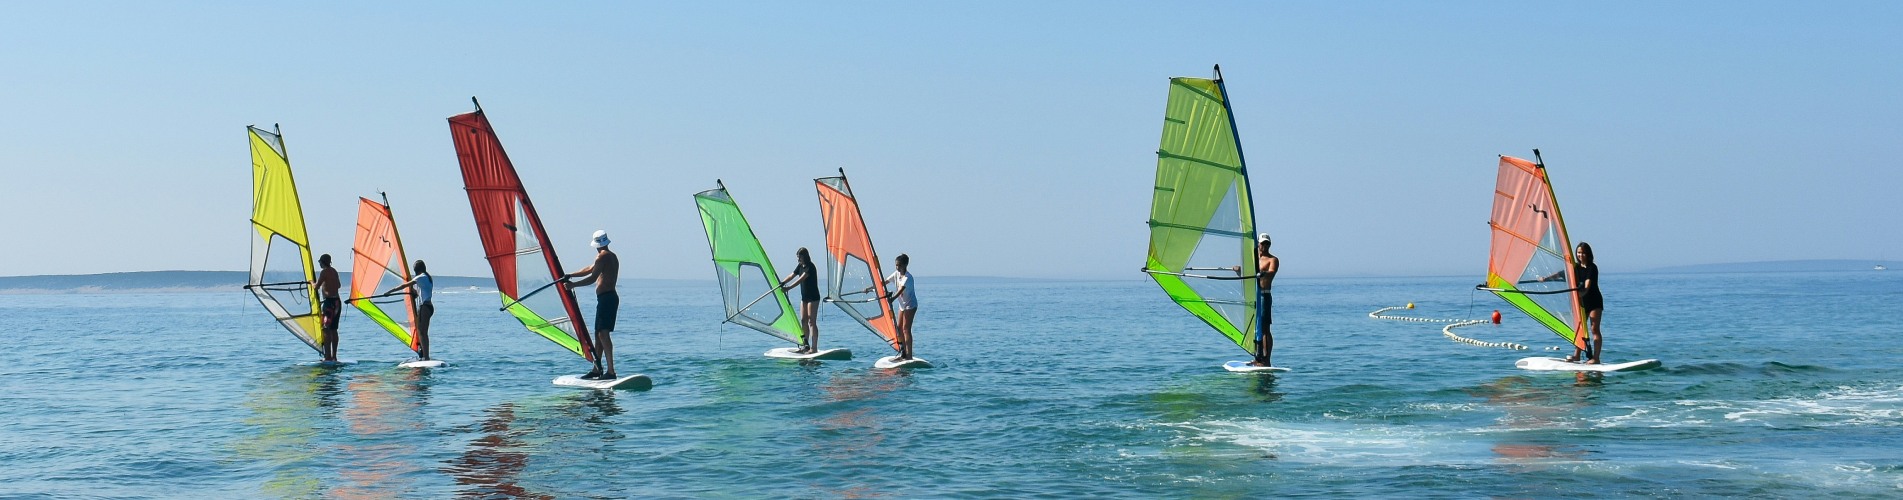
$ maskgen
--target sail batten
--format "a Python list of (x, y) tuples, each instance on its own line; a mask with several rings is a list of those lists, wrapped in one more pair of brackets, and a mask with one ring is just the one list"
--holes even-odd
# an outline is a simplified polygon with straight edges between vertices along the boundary
[(313, 265), (306, 227), (289, 162), (280, 134), (247, 126), (253, 169), (252, 253), (246, 287), (286, 330), (315, 350), (322, 354), (323, 334)]
[[(1159, 149), (1149, 226), (1150, 242), (1145, 271), (1177, 304), (1246, 351), (1253, 352), (1256, 311), (1256, 281), (1252, 278), (1256, 265), (1255, 228), (1251, 190), (1226, 91), (1220, 78), (1212, 79), (1172, 77)], [(1194, 274), (1191, 270), (1232, 270), (1234, 277)]]
[(730, 193), (722, 186), (695, 194), (695, 202), (703, 223), (725, 308), (725, 321), (741, 325), (796, 344), (804, 344), (804, 335), (793, 307), (763, 246)]
[(1584, 320), (1575, 293), (1576, 278), (1573, 274), (1575, 259), (1548, 173), (1543, 164), (1503, 155), (1500, 159), (1490, 223), (1491, 239), (1486, 289), (1575, 346), (1584, 348)]
[[(826, 241), (828, 277), (825, 297), (866, 328), (886, 341), (895, 351), (904, 352), (898, 336), (892, 308), (879, 261), (875, 252), (859, 206), (842, 169), (839, 176), (815, 179)], [(860, 300), (853, 297), (871, 295), (870, 300)]]
[[(562, 280), (563, 272), (541, 223), (516, 171), (482, 110), (453, 116), (448, 119), (477, 229), (496, 281), (503, 308), (531, 331), (588, 360), (595, 359), (590, 339), (573, 293)], [(532, 291), (552, 285), (557, 293), (531, 293), (528, 297), (521, 294), (524, 289)]]

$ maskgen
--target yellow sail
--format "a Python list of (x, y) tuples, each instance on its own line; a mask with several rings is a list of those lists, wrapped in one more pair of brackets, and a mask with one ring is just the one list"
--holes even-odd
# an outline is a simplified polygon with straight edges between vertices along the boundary
[(252, 253), (247, 287), (263, 305), (288, 331), (315, 349), (323, 342), (312, 258), (304, 220), (281, 134), (247, 126), (253, 167)]

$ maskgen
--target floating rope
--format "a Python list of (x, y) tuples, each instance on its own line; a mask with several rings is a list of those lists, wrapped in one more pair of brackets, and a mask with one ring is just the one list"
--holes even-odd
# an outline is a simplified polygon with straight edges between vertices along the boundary
[(1429, 323), (1447, 323), (1440, 332), (1445, 336), (1455, 341), (1478, 346), (1503, 348), (1517, 350), (1525, 350), (1529, 348), (1525, 345), (1511, 342), (1487, 342), (1461, 336), (1451, 331), (1457, 328), (1488, 323), (1484, 320), (1464, 319), (1442, 319), (1387, 315), (1387, 311), (1398, 309), (1412, 309), (1412, 303), (1407, 306), (1384, 307), (1368, 314), (1370, 318), (1387, 320)]

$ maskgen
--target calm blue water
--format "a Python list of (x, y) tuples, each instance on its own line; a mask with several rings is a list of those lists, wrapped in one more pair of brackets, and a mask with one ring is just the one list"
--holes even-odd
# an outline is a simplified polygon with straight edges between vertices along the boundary
[(1903, 485), (1903, 272), (1800, 274), (1606, 275), (1608, 360), (1662, 359), (1663, 369), (1590, 378), (1516, 370), (1513, 361), (1559, 342), (1510, 310), (1505, 325), (1461, 329), (1464, 336), (1538, 346), (1532, 352), (1485, 348), (1448, 341), (1436, 325), (1368, 319), (1373, 308), (1415, 302), (1422, 317), (1479, 317), (1505, 304), (1471, 289), (1474, 278), (1288, 279), (1278, 283), (1276, 361), (1295, 371), (1269, 377), (1231, 374), (1218, 365), (1243, 353), (1169, 302), (1148, 281), (949, 283), (922, 278), (917, 352), (941, 368), (897, 373), (869, 369), (884, 345), (828, 305), (821, 318), (826, 345), (853, 348), (855, 360), (806, 366), (759, 356), (778, 340), (719, 322), (714, 285), (625, 290), (618, 346), (624, 373), (646, 372), (657, 384), (646, 392), (591, 392), (553, 387), (550, 378), (586, 369), (580, 359), (521, 329), (488, 293), (439, 294), (435, 353), (455, 366), (426, 372), (394, 368), (408, 351), (348, 310), (341, 350), (362, 363), (336, 370), (299, 366), (315, 353), (281, 330), (246, 293), (0, 296), (0, 496), (97, 497), (805, 497), (1029, 496), (1238, 497), (1246, 495), (1413, 496), (1898, 496)]

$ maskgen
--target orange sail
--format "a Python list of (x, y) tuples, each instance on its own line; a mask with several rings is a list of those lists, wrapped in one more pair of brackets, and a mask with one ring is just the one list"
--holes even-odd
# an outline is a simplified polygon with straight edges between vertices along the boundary
[[(352, 279), (350, 285), (350, 303), (414, 351), (421, 348), (414, 334), (414, 296), (410, 293), (401, 293), (395, 296), (379, 296), (380, 291), (402, 284), (411, 279), (409, 267), (390, 209), (387, 204), (360, 197), (356, 236), (353, 246)], [(399, 314), (391, 315), (385, 308), (398, 309)]]
[(903, 352), (899, 342), (892, 309), (879, 263), (859, 208), (842, 169), (839, 176), (818, 178), (816, 182), (826, 240), (828, 274), (827, 299), (887, 342), (896, 351)]
[(1544, 164), (1502, 155), (1500, 161), (1491, 219), (1492, 234), (1487, 281), (1482, 288), (1494, 293), (1577, 347), (1584, 348), (1584, 323), (1577, 299), (1573, 271), (1575, 256)]

